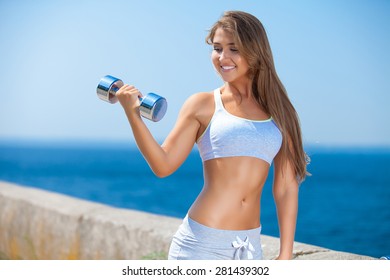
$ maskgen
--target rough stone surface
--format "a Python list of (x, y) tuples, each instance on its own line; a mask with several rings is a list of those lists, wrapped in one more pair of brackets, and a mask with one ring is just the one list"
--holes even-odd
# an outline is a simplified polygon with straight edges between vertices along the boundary
[[(135, 211), (115, 208), (54, 193), (4, 182), (0, 182), (0, 259), (42, 259), (46, 260), (75, 259), (105, 260), (116, 259), (162, 259), (166, 258), (171, 239), (181, 222), (179, 219)], [(335, 251), (324, 248), (296, 242), (294, 246), (294, 258), (298, 260), (347, 260), (374, 259), (370, 257)], [(273, 259), (278, 255), (279, 245), (279, 239), (262, 235), (263, 250), (265, 259)]]

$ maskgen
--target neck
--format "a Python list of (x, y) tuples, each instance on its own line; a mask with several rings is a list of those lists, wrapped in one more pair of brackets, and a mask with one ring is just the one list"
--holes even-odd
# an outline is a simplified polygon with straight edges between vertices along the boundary
[(243, 98), (251, 98), (252, 96), (252, 90), (251, 83), (232, 83), (226, 82), (224, 86), (225, 90), (232, 93), (234, 95), (240, 95), (242, 99)]

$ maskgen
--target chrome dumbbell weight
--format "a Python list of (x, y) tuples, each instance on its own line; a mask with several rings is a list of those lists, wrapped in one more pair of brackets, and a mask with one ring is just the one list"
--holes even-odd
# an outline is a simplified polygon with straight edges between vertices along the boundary
[[(149, 93), (140, 99), (140, 114), (144, 117), (155, 122), (160, 121), (164, 116), (166, 112), (167, 108), (167, 103), (166, 99), (154, 93)], [(113, 104), (117, 102), (116, 92), (124, 85), (123, 81), (110, 75), (105, 75), (100, 81), (97, 87), (97, 94), (99, 98), (105, 101)]]

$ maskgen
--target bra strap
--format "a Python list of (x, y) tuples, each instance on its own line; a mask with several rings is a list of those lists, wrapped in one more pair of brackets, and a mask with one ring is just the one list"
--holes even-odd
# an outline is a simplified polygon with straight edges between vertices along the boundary
[(222, 104), (220, 88), (218, 88), (214, 90), (214, 94), (215, 106), (216, 111), (218, 110), (222, 110), (223, 108), (223, 104)]

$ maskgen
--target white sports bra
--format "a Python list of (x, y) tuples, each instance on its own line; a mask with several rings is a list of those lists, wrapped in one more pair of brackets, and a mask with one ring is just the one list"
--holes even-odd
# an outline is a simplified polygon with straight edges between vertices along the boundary
[(270, 165), (281, 147), (282, 141), (282, 135), (272, 118), (261, 121), (251, 120), (235, 116), (226, 111), (222, 103), (220, 89), (214, 90), (215, 107), (215, 111), (209, 124), (204, 133), (198, 138), (197, 143), (201, 158), (205, 161), (217, 158), (242, 156), (255, 157), (265, 161)]

